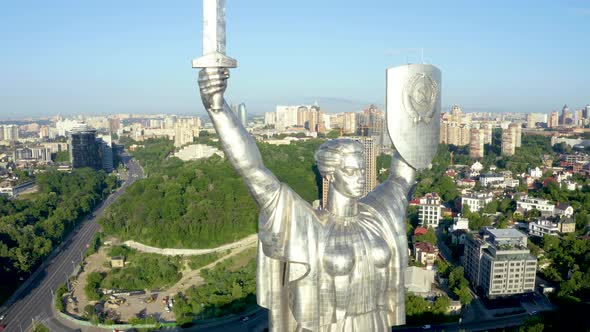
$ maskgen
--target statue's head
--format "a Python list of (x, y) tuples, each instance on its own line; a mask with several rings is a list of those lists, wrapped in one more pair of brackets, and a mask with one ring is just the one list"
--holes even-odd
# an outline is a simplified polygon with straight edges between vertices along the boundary
[(329, 141), (321, 145), (315, 156), (317, 165), (322, 177), (328, 179), (333, 188), (345, 196), (353, 198), (358, 198), (362, 196), (365, 183), (365, 164), (362, 145), (355, 141), (348, 139), (339, 139)]

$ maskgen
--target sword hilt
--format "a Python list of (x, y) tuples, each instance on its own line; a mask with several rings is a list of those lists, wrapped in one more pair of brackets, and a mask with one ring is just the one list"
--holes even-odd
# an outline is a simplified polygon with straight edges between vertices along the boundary
[(237, 68), (237, 60), (236, 60), (221, 53), (217, 52), (213, 52), (202, 56), (192, 61), (192, 67), (195, 68)]

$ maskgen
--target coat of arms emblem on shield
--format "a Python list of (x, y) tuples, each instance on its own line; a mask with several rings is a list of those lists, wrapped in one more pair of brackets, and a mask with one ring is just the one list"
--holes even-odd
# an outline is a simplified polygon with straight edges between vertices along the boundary
[(428, 125), (431, 121), (435, 111), (435, 104), (437, 99), (438, 89), (436, 81), (429, 75), (424, 73), (418, 73), (409, 79), (404, 88), (403, 93), (403, 103), (405, 109), (413, 120), (414, 124), (418, 124), (421, 120)]

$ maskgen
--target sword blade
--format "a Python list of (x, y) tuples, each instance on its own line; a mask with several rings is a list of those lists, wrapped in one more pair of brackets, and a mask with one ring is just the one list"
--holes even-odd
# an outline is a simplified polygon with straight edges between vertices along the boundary
[(216, 52), (223, 54), (225, 54), (226, 50), (225, 15), (225, 0), (203, 0), (203, 53), (204, 55)]

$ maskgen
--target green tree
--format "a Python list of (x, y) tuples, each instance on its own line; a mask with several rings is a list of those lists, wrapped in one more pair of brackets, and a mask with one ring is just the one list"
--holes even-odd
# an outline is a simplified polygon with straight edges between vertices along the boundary
[(92, 301), (98, 301), (101, 295), (99, 289), (101, 283), (104, 278), (104, 275), (98, 272), (92, 272), (87, 275), (86, 280), (86, 285), (84, 288), (85, 293), (88, 299)]
[(448, 310), (451, 301), (449, 297), (445, 295), (438, 297), (435, 301), (432, 307), (432, 311), (436, 314), (446, 314)]
[(415, 236), (414, 241), (415, 242), (425, 242), (430, 243), (434, 245), (436, 245), (437, 241), (437, 237), (436, 237), (434, 229), (432, 227), (428, 227), (427, 233), (420, 235)]

